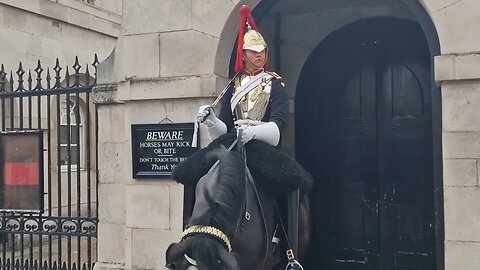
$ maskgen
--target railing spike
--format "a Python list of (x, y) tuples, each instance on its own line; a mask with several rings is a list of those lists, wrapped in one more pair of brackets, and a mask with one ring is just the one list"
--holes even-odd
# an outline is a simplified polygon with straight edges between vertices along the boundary
[(11, 70), (10, 75), (10, 81), (9, 79), (10, 85), (10, 91), (13, 91), (14, 87), (13, 73)]
[(14, 265), (13, 264), (14, 269), (19, 270), (20, 266), (20, 262), (19, 259), (16, 259)]
[(33, 81), (31, 73), (31, 69), (29, 69), (28, 74), (28, 80), (27, 78), (28, 85), (28, 90), (32, 90), (32, 81)]
[(49, 72), (50, 68), (47, 68), (47, 72), (46, 76), (47, 86), (46, 84), (47, 89), (50, 89), (51, 84), (51, 80), (50, 71)]
[(59, 59), (57, 57), (56, 62), (56, 64), (54, 68), (53, 69), (55, 72), (55, 81), (54, 88), (60, 88), (61, 86), (61, 78), (60, 73), (62, 69), (59, 63)]
[(7, 82), (6, 77), (7, 73), (4, 70), (4, 65), (2, 64), (0, 68), (0, 92), (2, 93), (6, 92), (6, 88), (5, 86)]
[(38, 59), (37, 66), (34, 70), (36, 73), (36, 80), (37, 82), (35, 88), (36, 91), (39, 91), (43, 89), (42, 84), (42, 80), (41, 75), (44, 70), (41, 65), (40, 59), (39, 61)]
[(65, 80), (65, 86), (63, 87), (68, 87), (66, 88), (70, 87), (70, 79), (69, 68), (67, 65), (66, 69)]
[(99, 63), (98, 56), (95, 52), (94, 61), (92, 64), (93, 65), (95, 69), (94, 74), (94, 84), (96, 84), (97, 80), (97, 67)]
[(79, 87), (80, 85), (80, 73), (81, 65), (79, 63), (78, 56), (75, 57), (75, 62), (73, 66), (72, 66), (75, 72), (74, 74), (75, 80), (73, 86), (75, 87)]
[(24, 68), (23, 70), (22, 62), (19, 62), (19, 67), (16, 73), (18, 76), (18, 83), (17, 90), (15, 91), (22, 92), (24, 89), (24, 84), (23, 86), (24, 79), (23, 81), (23, 76), (25, 73)]
[(88, 64), (86, 65), (86, 69), (85, 78), (86, 76), (85, 81), (86, 81), (85, 83), (86, 85), (84, 86), (90, 86), (90, 76)]
[(98, 56), (95, 52), (94, 58), (94, 62), (91, 64), (96, 67), (99, 63)]

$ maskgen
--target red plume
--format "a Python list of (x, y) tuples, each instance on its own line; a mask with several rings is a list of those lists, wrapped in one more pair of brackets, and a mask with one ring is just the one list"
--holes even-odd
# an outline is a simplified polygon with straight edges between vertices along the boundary
[(246, 32), (247, 28), (247, 20), (250, 25), (252, 29), (258, 31), (256, 24), (252, 16), (250, 7), (246, 5), (243, 5), (240, 9), (240, 15), (239, 32), (237, 42), (237, 51), (235, 67), (235, 72), (239, 72), (243, 71), (244, 67), (243, 58), (243, 50), (244, 36)]

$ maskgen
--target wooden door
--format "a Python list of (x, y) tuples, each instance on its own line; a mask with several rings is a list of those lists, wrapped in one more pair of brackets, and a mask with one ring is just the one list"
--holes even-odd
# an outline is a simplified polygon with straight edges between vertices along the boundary
[(314, 176), (316, 182), (313, 199), (315, 233), (309, 256), (308, 269), (325, 269), (434, 269), (434, 223), (431, 126), (430, 73), (429, 57), (425, 39), (418, 25), (403, 20), (382, 18), (360, 21), (334, 33), (315, 50), (304, 68), (300, 81), (296, 99), (296, 147), (297, 158)]

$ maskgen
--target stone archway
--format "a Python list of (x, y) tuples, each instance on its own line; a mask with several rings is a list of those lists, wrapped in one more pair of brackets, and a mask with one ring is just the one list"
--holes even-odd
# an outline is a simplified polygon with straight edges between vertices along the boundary
[[(405, 19), (418, 22), (426, 37), (429, 55), (429, 64), (433, 63), (433, 56), (440, 54), (438, 37), (433, 24), (423, 4), (416, 0), (393, 1), (375, 0), (362, 2), (365, 6), (357, 9), (346, 1), (306, 1), (295, 2), (295, 9), (290, 9), (288, 1), (265, 1), (250, 1), (249, 5), (253, 8), (261, 30), (269, 43), (273, 69), (283, 75), (287, 83), (293, 104), (299, 104), (295, 101), (297, 93), (301, 71), (314, 48), (327, 36), (348, 24), (363, 18), (382, 16)], [(437, 214), (435, 224), (436, 235), (435, 258), (437, 268), (443, 268), (443, 194), (441, 173), (442, 169), (442, 158), (437, 149), (441, 149), (441, 100), (438, 89), (433, 79), (429, 79), (432, 107), (432, 133), (433, 149), (432, 178), (435, 191), (434, 198), (434, 208)], [(231, 56), (235, 41), (238, 17), (236, 13), (240, 4), (233, 10), (224, 27), (217, 52), (217, 59), (215, 68), (216, 74), (226, 78), (228, 68), (225, 59), (227, 55)], [(284, 143), (288, 152), (299, 154), (294, 141), (303, 139), (297, 137), (299, 132), (295, 127), (295, 106), (291, 106), (292, 114), (290, 128), (285, 135)], [(289, 28), (288, 25), (298, 25)], [(323, 28), (320, 32), (319, 28)]]
[[(227, 77), (229, 68), (227, 58), (232, 55), (238, 27), (238, 17), (236, 12), (241, 4), (249, 4), (254, 10), (254, 15), (259, 23), (260, 29), (269, 42), (273, 69), (283, 75), (289, 89), (293, 105), (295, 105), (301, 71), (314, 48), (327, 36), (348, 24), (364, 18), (382, 16), (405, 19), (418, 22), (427, 40), (429, 57), (429, 64), (433, 63), (433, 56), (440, 54), (439, 41), (435, 28), (424, 3), (417, 0), (405, 0), (401, 1), (375, 0), (362, 2), (363, 8), (352, 6), (349, 1), (313, 1), (305, 0), (296, 2), (294, 8), (290, 8), (288, 1), (249, 1), (249, 3), (239, 3), (234, 9), (226, 21), (217, 50), (215, 73), (223, 77)], [(434, 193), (435, 227), (436, 241), (434, 249), (436, 254), (434, 258), (437, 269), (442, 269), (444, 264), (443, 227), (443, 191), (441, 146), (441, 99), (438, 88), (433, 79), (429, 79), (432, 106), (431, 110), (432, 136), (432, 177)], [(286, 149), (288, 152), (299, 154), (295, 142), (303, 138), (296, 138), (298, 131), (295, 127), (295, 106), (291, 107), (292, 113), (290, 128), (284, 136)], [(296, 25), (289, 29), (288, 25)]]
[(433, 185), (430, 75), (431, 71), (427, 44), (419, 25), (407, 20), (383, 17), (360, 20), (348, 25), (330, 35), (312, 52), (301, 74), (296, 97), (297, 108), (296, 113), (297, 158), (314, 176), (316, 183), (314, 190), (316, 195), (312, 201), (315, 214), (315, 235), (311, 252), (311, 265), (320, 265), (327, 269), (343, 268), (347, 265), (353, 269), (361, 269), (364, 265), (377, 269), (389, 269), (396, 266), (434, 269), (435, 243)]

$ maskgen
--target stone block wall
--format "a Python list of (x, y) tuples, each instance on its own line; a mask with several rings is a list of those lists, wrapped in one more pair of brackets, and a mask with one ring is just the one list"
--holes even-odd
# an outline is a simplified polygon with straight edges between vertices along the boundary
[(445, 257), (446, 269), (476, 269), (480, 263), (474, 259), (480, 248), (480, 210), (478, 206), (480, 202), (479, 173), (480, 143), (480, 118), (479, 114), (480, 98), (480, 82), (477, 70), (480, 66), (477, 55), (450, 55), (437, 57), (436, 62), (437, 72), (436, 77), (441, 85), (442, 96), (443, 158), (444, 201), (445, 215)]
[[(130, 124), (157, 123), (166, 118), (174, 122), (192, 122), (198, 106), (210, 102), (226, 82), (230, 55), (236, 34), (237, 15), (234, 11), (241, 4), (257, 5), (260, 0), (238, 1), (211, 0), (207, 1), (189, 1), (167, 0), (158, 1), (136, 0), (124, 0), (122, 30), (114, 52), (98, 71), (103, 75), (96, 93), (99, 106), (99, 121), (116, 131), (111, 133), (100, 131), (99, 146), (104, 152), (100, 160), (100, 195), (99, 261), (96, 265), (97, 269), (117, 268), (162, 269), (164, 261), (164, 252), (169, 243), (177, 240), (181, 230), (182, 216), (183, 188), (171, 181), (159, 180), (134, 180), (131, 175)], [(445, 269), (476, 269), (480, 263), (477, 255), (480, 250), (479, 170), (480, 148), (480, 82), (480, 63), (478, 55), (480, 48), (480, 7), (477, 0), (420, 0), (434, 23), (439, 37), (441, 55), (436, 57), (434, 65), (435, 79), (441, 88), (442, 100), (443, 173), (445, 216)], [(309, 52), (325, 35), (348, 22), (370, 16), (393, 16), (416, 19), (403, 5), (377, 1), (381, 4), (367, 8), (347, 6), (334, 10), (284, 16), (282, 50), (282, 75), (286, 78), (293, 102), (298, 75)], [(317, 27), (310, 27), (297, 31), (287, 28), (306, 16), (318, 23)], [(202, 129), (202, 146), (209, 141)], [(293, 142), (294, 131), (290, 129), (288, 133)], [(329, 25), (328, 30), (321, 25)]]

